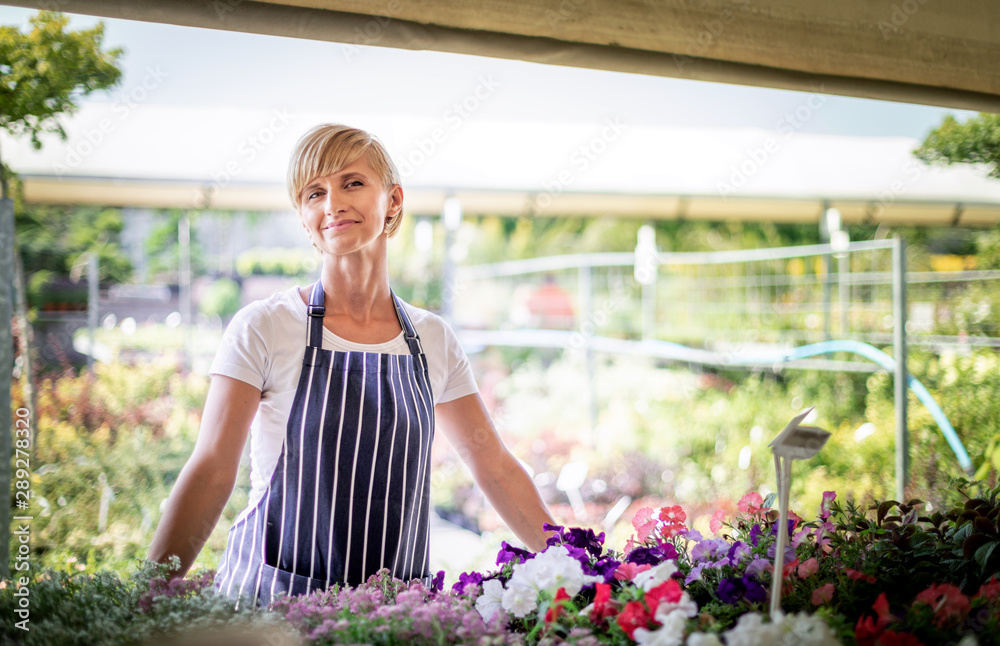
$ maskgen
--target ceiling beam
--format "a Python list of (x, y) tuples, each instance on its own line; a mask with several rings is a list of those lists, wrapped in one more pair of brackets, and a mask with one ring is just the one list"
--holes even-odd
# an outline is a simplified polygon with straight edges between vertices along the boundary
[(901, 0), (892, 4), (862, 0), (631, 0), (627, 2), (580, 0), (423, 1), (309, 0), (274, 2), (208, 0), (43, 0), (7, 4), (48, 9), (61, 4), (74, 13), (334, 42), (479, 55), (559, 65), (905, 102), (1000, 113), (1000, 37), (1000, 3), (989, 0), (957, 0), (947, 3), (924, 0)]

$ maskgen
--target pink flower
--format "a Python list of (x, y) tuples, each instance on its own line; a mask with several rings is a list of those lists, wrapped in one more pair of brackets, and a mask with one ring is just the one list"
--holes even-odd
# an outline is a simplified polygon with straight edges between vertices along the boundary
[(647, 539), (649, 535), (655, 528), (657, 523), (657, 519), (653, 518), (653, 509), (648, 507), (643, 507), (637, 511), (632, 521), (633, 526), (636, 527), (638, 542), (643, 544)]
[(621, 563), (615, 571), (615, 578), (620, 581), (630, 581), (634, 579), (636, 575), (651, 568), (651, 565), (647, 564), (638, 565), (634, 563)]
[(717, 535), (722, 528), (725, 520), (725, 515), (724, 510), (720, 509), (715, 511), (713, 515), (709, 525), (710, 529), (713, 533)]
[(832, 491), (827, 491), (823, 493), (820, 511), (820, 519), (826, 521), (831, 514), (831, 507), (832, 503), (836, 498), (836, 493)]
[(961, 591), (958, 587), (950, 584), (936, 584), (916, 596), (915, 603), (926, 603), (935, 611), (935, 624), (942, 628), (959, 624), (965, 619), (971, 609), (971, 602)]
[(815, 575), (819, 567), (818, 562), (815, 558), (811, 558), (799, 564), (797, 572), (800, 579), (805, 579)]
[(819, 606), (832, 600), (835, 589), (833, 583), (828, 583), (814, 590), (811, 596), (811, 601), (814, 606)]
[(752, 492), (743, 496), (737, 504), (737, 507), (740, 512), (751, 515), (758, 513), (763, 509), (763, 498), (758, 492)]

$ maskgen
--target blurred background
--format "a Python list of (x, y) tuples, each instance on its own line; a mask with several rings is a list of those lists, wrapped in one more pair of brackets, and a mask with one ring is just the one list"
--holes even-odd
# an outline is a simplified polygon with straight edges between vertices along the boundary
[[(975, 475), (995, 483), (1000, 455), (1000, 183), (984, 165), (943, 165), (957, 141), (1000, 127), (992, 115), (907, 104), (569, 68), (454, 54), (328, 43), (73, 15), (36, 17), (35, 11), (0, 6), (6, 61), (0, 70), (11, 79), (19, 37), (49, 50), (55, 33), (83, 32), (105, 65), (100, 82), (70, 93), (60, 132), (18, 129), (13, 97), (5, 94), (0, 149), (15, 207), (21, 306), (15, 316), (13, 407), (32, 406), (34, 549), (41, 564), (87, 571), (124, 568), (145, 555), (171, 486), (195, 445), (211, 359), (227, 322), (240, 307), (288, 287), (315, 281), (319, 262), (287, 201), (283, 181), (290, 148), (305, 129), (328, 120), (366, 128), (385, 142), (403, 174), (405, 218), (389, 249), (392, 287), (404, 300), (443, 315), (460, 335), (498, 430), (529, 471), (558, 522), (604, 530), (617, 548), (632, 534), (631, 518), (639, 507), (681, 504), (693, 526), (707, 532), (709, 517), (751, 491), (773, 492), (775, 480), (768, 443), (793, 416), (814, 405), (808, 421), (834, 433), (824, 452), (795, 468), (791, 507), (811, 517), (826, 489), (861, 502), (895, 496), (897, 409), (893, 372), (841, 344), (807, 356), (796, 350), (823, 342), (857, 341), (899, 356), (937, 404), (959, 443), (950, 442), (928, 403), (909, 393), (907, 495), (940, 505), (952, 477)], [(514, 541), (443, 437), (433, 453), (434, 565), (454, 581), (463, 570), (489, 568), (501, 540)], [(246, 454), (239, 484), (196, 566), (217, 567), (229, 526), (248, 501), (249, 461)]]

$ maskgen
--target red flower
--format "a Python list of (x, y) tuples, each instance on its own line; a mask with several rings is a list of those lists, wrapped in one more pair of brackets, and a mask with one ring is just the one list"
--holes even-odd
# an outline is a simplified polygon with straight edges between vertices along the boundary
[(683, 591), (677, 581), (673, 579), (669, 579), (646, 593), (645, 598), (651, 611), (655, 614), (657, 608), (661, 602), (666, 603), (678, 603), (681, 599), (683, 595)]
[(915, 603), (921, 602), (930, 605), (935, 613), (935, 624), (941, 628), (957, 625), (965, 619), (971, 609), (971, 601), (956, 586), (949, 584), (934, 585), (917, 595)]
[(563, 601), (568, 601), (570, 598), (564, 587), (560, 587), (556, 594), (556, 595), (546, 614), (545, 623), (548, 624), (557, 621), (558, 617), (563, 606)]
[(600, 625), (604, 625), (607, 619), (619, 613), (617, 607), (611, 600), (611, 585), (604, 583), (597, 583), (593, 609), (591, 610), (590, 617), (593, 624)]
[(828, 583), (817, 588), (812, 592), (811, 601), (814, 606), (819, 606), (832, 600), (835, 590), (833, 583)]
[(877, 619), (872, 617), (859, 617), (858, 621), (855, 628), (855, 636), (858, 646), (875, 646), (886, 627), (893, 619), (885, 594), (881, 593), (872, 606), (877, 615)]
[(660, 508), (659, 519), (668, 523), (673, 524), (678, 523), (683, 524), (686, 520), (686, 514), (682, 507), (678, 505)]
[(637, 601), (631, 601), (626, 604), (624, 608), (617, 618), (617, 623), (628, 636), (630, 639), (634, 639), (633, 635), (636, 629), (641, 628), (649, 628), (653, 625), (659, 625), (653, 618), (653, 614), (649, 611), (644, 603)]
[(907, 633), (896, 633), (890, 630), (886, 630), (879, 638), (876, 643), (880, 646), (925, 646), (914, 635)]
[(995, 600), (1000, 599), (1000, 581), (994, 576), (986, 583), (982, 585), (974, 597), (975, 598), (983, 598), (989, 600)]
[(869, 583), (876, 583), (876, 578), (870, 575), (864, 574), (864, 573), (850, 568), (846, 568), (845, 571), (848, 577), (853, 580), (858, 580), (865, 581)]
[(651, 569), (652, 566), (648, 564), (639, 565), (634, 563), (621, 563), (615, 571), (615, 579), (622, 581), (632, 581), (638, 573)]

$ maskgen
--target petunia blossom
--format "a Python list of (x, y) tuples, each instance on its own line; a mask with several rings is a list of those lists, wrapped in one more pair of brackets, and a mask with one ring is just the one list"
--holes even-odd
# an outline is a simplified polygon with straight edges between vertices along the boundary
[(758, 492), (751, 492), (742, 497), (737, 504), (738, 511), (748, 515), (754, 515), (762, 511), (763, 511), (763, 498)]
[(927, 603), (935, 612), (935, 624), (939, 627), (943, 628), (957, 625), (963, 621), (971, 609), (971, 602), (961, 591), (958, 587), (950, 584), (934, 584), (916, 596), (915, 603)]
[(653, 515), (654, 509), (647, 507), (643, 507), (638, 510), (631, 521), (637, 532), (637, 539), (639, 543), (644, 543), (655, 528), (658, 521)]
[(676, 564), (672, 561), (665, 561), (647, 570), (637, 573), (632, 580), (634, 584), (645, 592), (649, 591), (670, 579), (677, 570)]
[(822, 500), (820, 508), (820, 514), (819, 516), (821, 520), (825, 521), (831, 516), (831, 507), (833, 502), (836, 498), (836, 493), (832, 491), (825, 491), (822, 496)]
[(652, 614), (644, 603), (639, 601), (629, 601), (618, 615), (616, 620), (618, 624), (630, 639), (634, 639), (634, 634), (638, 628), (648, 629), (655, 622)]
[(502, 601), (504, 593), (504, 588), (500, 581), (496, 579), (491, 579), (483, 583), (483, 592), (476, 600), (475, 606), (484, 621), (488, 622), (492, 620), (497, 611), (503, 610)]
[(811, 601), (814, 606), (819, 606), (832, 600), (835, 591), (835, 587), (831, 582), (817, 588), (812, 592)]
[(815, 558), (811, 558), (798, 565), (797, 574), (800, 579), (805, 579), (817, 574), (819, 567), (818, 562)]
[(715, 534), (718, 534), (721, 530), (726, 519), (724, 510), (720, 509), (715, 511), (710, 521), (709, 526), (710, 530)]
[(676, 611), (657, 619), (662, 625), (654, 631), (646, 628), (637, 628), (634, 632), (634, 639), (641, 646), (679, 646), (684, 643), (687, 622), (687, 618), (682, 612)]

